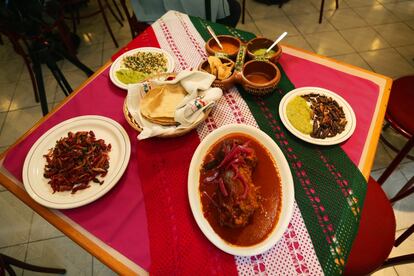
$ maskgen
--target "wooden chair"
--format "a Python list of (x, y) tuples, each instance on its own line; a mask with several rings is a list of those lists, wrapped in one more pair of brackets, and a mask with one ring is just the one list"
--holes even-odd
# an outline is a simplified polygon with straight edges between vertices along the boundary
[(70, 18), (72, 22), (74, 34), (75, 32), (76, 34), (77, 26), (80, 22), (80, 18), (86, 18), (100, 14), (102, 15), (105, 25), (114, 43), (117, 48), (119, 47), (118, 43), (114, 35), (105, 12), (107, 8), (113, 16), (122, 27), (124, 18), (115, 0), (111, 0), (114, 6), (118, 13), (119, 18), (115, 13), (111, 6), (108, 2), (108, 0), (97, 0), (98, 6), (98, 10), (89, 14), (84, 15), (80, 15), (79, 9), (84, 5), (87, 4), (88, 0), (60, 0), (60, 1), (66, 11), (67, 10), (70, 14)]
[(134, 38), (144, 31), (146, 28), (150, 26), (150, 25), (144, 22), (139, 22), (134, 12), (130, 12), (127, 5), (126, 0), (120, 0), (120, 3), (125, 15), (129, 25), (131, 33), (132, 38)]
[[(321, 2), (320, 13), (319, 20), (319, 24), (321, 24), (322, 23), (323, 13), (325, 0), (322, 0)], [(336, 9), (340, 8), (339, 7), (339, 0), (335, 0), (336, 4)]]
[(29, 264), (18, 260), (3, 254), (0, 254), (0, 275), (5, 275), (6, 270), (8, 272), (10, 276), (16, 275), (16, 274), (11, 266), (15, 266), (27, 270), (35, 272), (39, 272), (55, 274), (66, 274), (66, 269), (51, 268), (38, 266)]
[(412, 262), (414, 262), (414, 253), (398, 257), (388, 258), (393, 246), (398, 246), (414, 232), (414, 225), (405, 231), (399, 238), (395, 240), (396, 223), (394, 214), (391, 203), (379, 185), (374, 179), (370, 178), (368, 182), (367, 192), (362, 211), (360, 224), (357, 236), (353, 244), (345, 269), (344, 275), (367, 275), (377, 270), (391, 266)]

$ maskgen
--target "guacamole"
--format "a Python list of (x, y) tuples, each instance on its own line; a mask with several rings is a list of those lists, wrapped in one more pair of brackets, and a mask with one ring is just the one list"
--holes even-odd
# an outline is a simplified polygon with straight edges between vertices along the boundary
[(141, 72), (128, 69), (120, 69), (115, 73), (118, 80), (125, 84), (131, 84), (140, 82), (144, 80), (144, 79), (149, 75)]
[(267, 49), (266, 48), (263, 48), (253, 51), (253, 54), (256, 56), (263, 56), (267, 58), (269, 58), (276, 53), (275, 51), (271, 50), (267, 53), (266, 52)]
[(296, 96), (287, 104), (286, 109), (287, 117), (290, 123), (299, 131), (305, 134), (309, 134), (312, 133), (313, 127), (311, 122), (312, 118), (312, 112), (306, 100), (300, 96)]

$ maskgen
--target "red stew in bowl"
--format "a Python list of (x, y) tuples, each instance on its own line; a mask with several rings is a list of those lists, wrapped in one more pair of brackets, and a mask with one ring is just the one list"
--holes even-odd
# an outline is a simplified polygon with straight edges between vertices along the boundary
[(204, 159), (200, 172), (199, 188), (204, 217), (206, 218), (213, 229), (222, 239), (231, 244), (239, 246), (249, 246), (257, 244), (267, 238), (277, 224), (282, 206), (281, 181), (275, 162), (265, 147), (252, 137), (242, 133), (233, 133), (222, 138), (209, 149)]

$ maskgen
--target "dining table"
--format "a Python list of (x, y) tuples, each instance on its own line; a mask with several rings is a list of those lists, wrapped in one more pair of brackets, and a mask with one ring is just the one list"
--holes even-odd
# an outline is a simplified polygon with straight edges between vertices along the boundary
[[(127, 122), (124, 112), (124, 104), (127, 92), (111, 83), (109, 73), (112, 62), (123, 53), (141, 47), (162, 48), (174, 58), (174, 72), (197, 69), (200, 62), (208, 58), (204, 43), (211, 38), (206, 26), (211, 26), (217, 35), (232, 35), (245, 43), (254, 38), (255, 34), (211, 22), (175, 11), (169, 11), (138, 36), (112, 56), (110, 60), (51, 112), (32, 127), (0, 156), (0, 184), (71, 239), (118, 274), (125, 275), (185, 275), (198, 273), (202, 275), (339, 275), (343, 273), (357, 232), (366, 191), (366, 185), (374, 160), (392, 82), (388, 77), (295, 47), (281, 44), (282, 54), (277, 65), (282, 75), (280, 82), (271, 94), (260, 96), (246, 93), (241, 85), (236, 85), (225, 91), (205, 120), (191, 131), (181, 136), (165, 138), (154, 137), (142, 140), (137, 139), (138, 132)], [(235, 256), (221, 251), (204, 236), (193, 217), (188, 198), (188, 170), (196, 148), (210, 132), (227, 124), (246, 124), (260, 129), (273, 139), (282, 151), (289, 165), (293, 177), (295, 198), (291, 220), (279, 241), (270, 249), (260, 254), (251, 256)], [(131, 148), (129, 162), (123, 174), (111, 190), (97, 200), (79, 207), (66, 209), (47, 208), (36, 202), (26, 191), (23, 181), (25, 159), (30, 149), (43, 134), (61, 122), (84, 115), (96, 115), (109, 118), (119, 123), (128, 135)], [(281, 98), (292, 90), (301, 87), (320, 87), (333, 91), (347, 101), (355, 112), (356, 124), (354, 134), (343, 143), (328, 146), (312, 144), (299, 139), (288, 131), (281, 121), (278, 110)]]

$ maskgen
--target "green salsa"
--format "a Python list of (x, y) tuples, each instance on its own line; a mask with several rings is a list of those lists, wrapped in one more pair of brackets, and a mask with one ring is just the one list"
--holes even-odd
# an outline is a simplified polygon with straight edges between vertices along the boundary
[(144, 80), (144, 79), (149, 75), (141, 72), (128, 69), (118, 69), (120, 70), (116, 71), (116, 76), (118, 80), (125, 84), (131, 84), (140, 82)]
[(288, 103), (286, 107), (287, 117), (290, 123), (299, 131), (305, 134), (309, 134), (312, 133), (313, 127), (311, 122), (312, 118), (312, 112), (306, 100), (299, 96), (297, 96)]
[(266, 52), (267, 49), (266, 48), (263, 48), (253, 51), (253, 54), (256, 56), (263, 56), (267, 58), (269, 58), (276, 53), (275, 51), (271, 50), (267, 53)]

